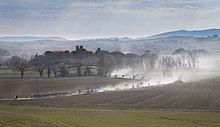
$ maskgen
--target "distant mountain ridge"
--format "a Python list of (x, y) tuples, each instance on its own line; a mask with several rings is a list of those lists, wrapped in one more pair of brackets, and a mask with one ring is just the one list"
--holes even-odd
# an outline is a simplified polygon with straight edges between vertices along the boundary
[(192, 31), (182, 30), (167, 32), (159, 34), (157, 34), (152, 36), (146, 37), (150, 39), (158, 38), (162, 38), (174, 36), (185, 36), (200, 37), (206, 37), (214, 35), (216, 35), (220, 36), (220, 29), (206, 29), (204, 30), (194, 30)]
[[(135, 40), (151, 39), (162, 38), (177, 36), (182, 37), (180, 36), (184, 37), (188, 36), (189, 37), (206, 37), (216, 35), (220, 36), (220, 29), (207, 29), (203, 30), (195, 30), (191, 31), (185, 30), (180, 30), (168, 32), (163, 32), (165, 33), (158, 34), (151, 36), (143, 37), (139, 38), (135, 38)], [(68, 41), (67, 39), (60, 37), (45, 37), (27, 36), (6, 36), (4, 37), (0, 37), (0, 41), (9, 42), (25, 42), (36, 41), (45, 40), (62, 41)], [(120, 41), (125, 41), (132, 40), (134, 39), (127, 37), (111, 37), (107, 38), (99, 38), (83, 39), (84, 41), (89, 40), (99, 41), (100, 40)], [(79, 40), (77, 41), (82, 41), (80, 40)]]
[(42, 37), (28, 36), (8, 36), (6, 37), (0, 37), (0, 41), (11, 42), (27, 42), (32, 41), (47, 40), (62, 41), (66, 41), (66, 39), (59, 37)]
[[(205, 30), (189, 31), (183, 30), (171, 32), (155, 35), (154, 38), (147, 37), (141, 38), (116, 37), (104, 38), (96, 38), (76, 40), (67, 40), (62, 38), (56, 37), (32, 37), (28, 36), (18, 37), (4, 37), (0, 38), (0, 49), (7, 50), (10, 54), (14, 55), (23, 54), (33, 55), (36, 53), (43, 53), (46, 51), (59, 51), (63, 50), (63, 51), (67, 50), (71, 51), (75, 50), (75, 47), (80, 45), (84, 46), (87, 50), (95, 52), (99, 48), (110, 51), (120, 51), (124, 53), (128, 53), (143, 54), (145, 51), (150, 50), (148, 51), (164, 54), (170, 54), (179, 48), (183, 48), (187, 50), (196, 50), (203, 49), (209, 52), (214, 53), (220, 53), (220, 34), (220, 29), (208, 29), (210, 30)], [(219, 36), (212, 36), (213, 35), (219, 35)], [(211, 36), (213, 37), (207, 37)]]

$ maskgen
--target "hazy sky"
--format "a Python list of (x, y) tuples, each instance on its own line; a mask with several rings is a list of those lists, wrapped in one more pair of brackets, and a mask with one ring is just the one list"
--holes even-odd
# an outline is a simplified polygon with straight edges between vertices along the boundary
[(130, 37), (142, 37), (167, 31), (183, 29), (190, 30), (212, 28), (220, 28), (220, 0), (0, 0), (0, 36), (23, 35), (46, 36), (59, 36), (72, 39), (104, 37), (116, 36), (121, 37), (125, 36)]

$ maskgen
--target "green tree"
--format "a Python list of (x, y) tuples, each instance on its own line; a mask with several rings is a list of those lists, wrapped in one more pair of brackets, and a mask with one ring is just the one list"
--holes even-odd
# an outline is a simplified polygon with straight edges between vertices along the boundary
[(60, 71), (59, 69), (61, 77), (67, 77), (69, 74), (68, 68), (64, 65), (62, 65), (59, 67)]

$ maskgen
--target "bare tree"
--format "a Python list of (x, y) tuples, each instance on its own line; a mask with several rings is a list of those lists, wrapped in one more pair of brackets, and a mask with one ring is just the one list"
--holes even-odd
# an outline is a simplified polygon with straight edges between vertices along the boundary
[(41, 78), (42, 76), (43, 78), (43, 75), (44, 67), (38, 66), (37, 65), (36, 69), (39, 73)]
[(42, 55), (38, 56), (35, 56), (30, 62), (31, 65), (34, 66), (35, 70), (39, 73), (40, 77), (43, 77), (43, 72), (45, 68), (45, 61), (44, 56), (40, 56)]
[(51, 66), (47, 66), (47, 73), (48, 79), (50, 77), (51, 73)]
[(54, 74), (54, 75), (56, 78), (59, 70), (59, 69), (57, 65), (54, 65), (52, 68), (52, 70)]
[(4, 62), (1, 58), (0, 61), (0, 68), (1, 68)]
[(77, 70), (77, 74), (78, 76), (82, 76), (82, 70), (81, 66), (82, 68), (82, 63), (80, 59), (77, 59), (77, 64), (76, 62)]
[(29, 67), (28, 66), (28, 61), (19, 57), (20, 56), (12, 56), (10, 60), (9, 61), (10, 65), (15, 68), (17, 68), (20, 73), (20, 77), (23, 78), (24, 76), (25, 68)]
[(52, 58), (51, 55), (47, 55), (49, 56), (44, 56), (44, 61), (47, 71), (47, 77), (49, 78), (51, 76), (51, 72), (53, 64), (54, 63)]

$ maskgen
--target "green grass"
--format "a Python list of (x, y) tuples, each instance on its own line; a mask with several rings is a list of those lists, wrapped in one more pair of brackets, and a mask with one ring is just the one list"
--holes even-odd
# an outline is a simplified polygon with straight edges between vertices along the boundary
[[(0, 74), (8, 74), (19, 73), (18, 69), (16, 68), (0, 68)], [(30, 67), (31, 68), (26, 68), (25, 71), (25, 73), (33, 73), (34, 71), (34, 69)]]
[(220, 127), (220, 113), (214, 112), (185, 112), (163, 111), (139, 110), (119, 110), (85, 109), (62, 109), (40, 108), (30, 108), (12, 107), (8, 107), (0, 106), (0, 127), (12, 127), (10, 126), (17, 127), (140, 127), (144, 126), (149, 127)]
[[(92, 67), (91, 69), (90, 69), (92, 73), (92, 75), (97, 75), (98, 73), (98, 68), (93, 66)], [(86, 70), (86, 66), (82, 66), (84, 67), (81, 67), (81, 71), (84, 72)], [(76, 67), (71, 69), (74, 70), (75, 73), (77, 73), (77, 68)]]
[(13, 69), (4, 68), (0, 68), (0, 74), (15, 73), (18, 72)]

